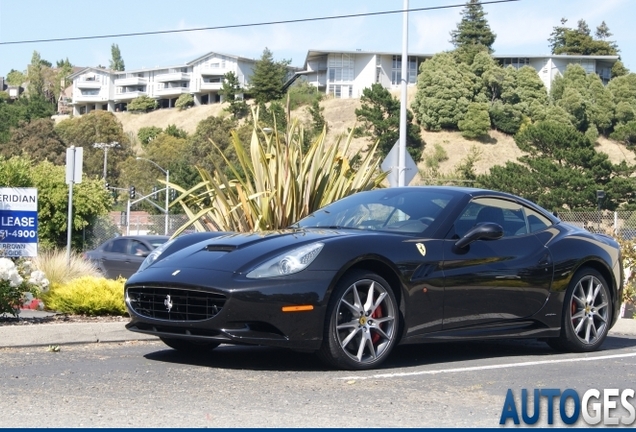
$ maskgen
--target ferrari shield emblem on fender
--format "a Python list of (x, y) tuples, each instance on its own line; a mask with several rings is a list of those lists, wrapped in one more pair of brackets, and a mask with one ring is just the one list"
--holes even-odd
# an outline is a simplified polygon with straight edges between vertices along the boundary
[(421, 243), (416, 243), (416, 246), (418, 250), (421, 254), (422, 256), (426, 256), (426, 252), (427, 253), (425, 245)]

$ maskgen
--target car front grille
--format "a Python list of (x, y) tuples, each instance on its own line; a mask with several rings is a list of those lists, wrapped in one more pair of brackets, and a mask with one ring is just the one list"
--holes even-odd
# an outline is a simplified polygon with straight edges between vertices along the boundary
[(169, 321), (200, 321), (212, 318), (222, 310), (226, 300), (224, 295), (210, 292), (179, 288), (157, 287), (140, 286), (138, 287), (129, 287), (126, 294), (129, 306), (136, 314), (146, 317)]

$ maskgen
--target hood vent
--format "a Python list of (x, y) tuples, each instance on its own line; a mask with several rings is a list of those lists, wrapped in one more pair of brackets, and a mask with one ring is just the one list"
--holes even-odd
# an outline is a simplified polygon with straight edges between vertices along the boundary
[(206, 246), (205, 250), (213, 252), (214, 251), (226, 252), (230, 252), (238, 248), (234, 245), (216, 245), (212, 244)]

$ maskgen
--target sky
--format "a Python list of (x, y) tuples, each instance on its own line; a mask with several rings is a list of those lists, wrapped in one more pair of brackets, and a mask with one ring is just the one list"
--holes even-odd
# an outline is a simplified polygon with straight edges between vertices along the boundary
[[(309, 49), (324, 50), (354, 50), (402, 53), (403, 17), (401, 13), (350, 18), (153, 35), (69, 41), (10, 44), (6, 42), (58, 38), (66, 38), (239, 25), (387, 11), (401, 11), (405, 0), (322, 0), (317, 2), (302, 0), (183, 0), (177, 1), (155, 0), (110, 0), (106, 2), (69, 0), (0, 0), (0, 76), (5, 76), (12, 69), (25, 71), (34, 51), (52, 63), (67, 58), (76, 66), (108, 66), (111, 58), (111, 45), (118, 44), (127, 70), (181, 65), (209, 52), (215, 52), (259, 59), (267, 46), (277, 60), (291, 60), (291, 66), (302, 67)], [(559, 26), (561, 18), (568, 18), (567, 26), (576, 28), (578, 20), (584, 19), (593, 32), (604, 20), (613, 35), (610, 39), (618, 44), (622, 60), (627, 68), (636, 73), (636, 32), (633, 19), (636, 15), (636, 0), (520, 0), (506, 3), (483, 5), (490, 27), (497, 37), (493, 47), (497, 55), (543, 55), (551, 53), (547, 40), (554, 26)], [(455, 5), (459, 7), (408, 13), (408, 52), (414, 54), (431, 54), (452, 49), (449, 33), (456, 28), (465, 0), (409, 0), (409, 9)]]

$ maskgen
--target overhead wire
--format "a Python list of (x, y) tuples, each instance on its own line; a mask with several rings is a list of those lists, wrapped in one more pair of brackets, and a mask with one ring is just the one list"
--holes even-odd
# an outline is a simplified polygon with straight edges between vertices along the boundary
[[(450, 5), (423, 7), (404, 10), (393, 10), (340, 15), (275, 21), (240, 24), (181, 29), (151, 31), (127, 33), (120, 33), (100, 35), (69, 37), (40, 39), (7, 41), (4, 42), (0, 41), (0, 45), (9, 45), (71, 41), (114, 38), (131, 37), (190, 32), (230, 29), (285, 24), (331, 20), (373, 16), (394, 14), (406, 12), (416, 12), (438, 10), (465, 7), (466, 3)], [(475, 3), (475, 5), (485, 5), (492, 4), (516, 2), (521, 0), (492, 0)]]

